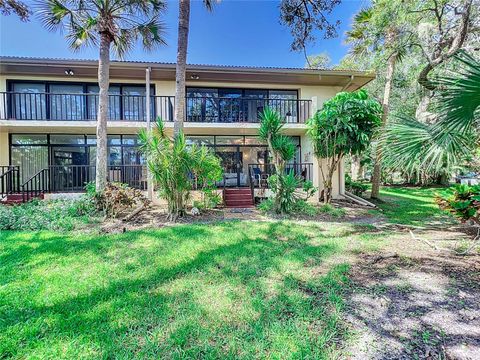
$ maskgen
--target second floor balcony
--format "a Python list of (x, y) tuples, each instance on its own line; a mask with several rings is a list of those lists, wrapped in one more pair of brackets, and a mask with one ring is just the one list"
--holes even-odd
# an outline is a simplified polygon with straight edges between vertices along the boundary
[[(187, 96), (185, 102), (187, 122), (216, 123), (259, 123), (260, 115), (267, 106), (277, 111), (286, 123), (304, 123), (311, 115), (312, 109), (311, 100), (272, 98), (236, 97)], [(56, 93), (12, 92), (0, 92), (0, 120), (37, 121), (95, 121), (97, 117), (99, 95), (94, 93), (72, 94)], [(139, 95), (126, 95), (110, 94), (109, 99), (109, 121), (125, 121), (142, 122), (146, 121), (147, 113), (146, 97)], [(174, 120), (174, 96), (151, 96), (150, 103), (150, 116), (152, 121), (159, 117), (168, 122)]]

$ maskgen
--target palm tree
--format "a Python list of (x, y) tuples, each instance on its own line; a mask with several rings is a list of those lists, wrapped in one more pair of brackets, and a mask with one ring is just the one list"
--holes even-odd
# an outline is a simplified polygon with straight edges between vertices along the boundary
[(159, 20), (159, 15), (163, 13), (166, 8), (165, 0), (47, 0), (40, 5), (39, 14), (44, 26), (50, 31), (65, 30), (70, 49), (77, 50), (85, 46), (93, 45), (99, 47), (98, 81), (99, 85), (99, 102), (97, 116), (96, 184), (96, 191), (103, 192), (107, 179), (107, 126), (109, 102), (108, 94), (109, 84), (110, 52), (112, 46), (117, 56), (121, 58), (141, 39), (143, 46), (146, 50), (151, 50), (158, 45), (165, 44), (163, 37), (163, 25)]
[[(354, 18), (351, 30), (347, 32), (347, 42), (352, 44), (352, 55), (362, 55), (366, 53), (375, 54), (380, 54), (381, 58), (386, 59), (386, 69), (384, 91), (382, 103), (383, 112), (382, 119), (382, 127), (378, 130), (382, 132), (388, 121), (389, 105), (396, 63), (400, 60), (403, 51), (401, 21), (405, 18), (399, 14), (405, 6), (398, 1), (384, 0), (377, 0), (372, 2), (371, 6), (360, 11)], [(372, 185), (371, 198), (378, 198), (381, 179), (382, 147), (378, 142), (376, 149), (372, 180)]]
[[(178, 136), (182, 130), (185, 117), (186, 77), (186, 66), (187, 56), (188, 40), (190, 11), (190, 0), (179, 0), (178, 36), (177, 54), (176, 75), (175, 109), (174, 120), (174, 136)], [(210, 12), (213, 8), (214, 2), (219, 0), (203, 0), (205, 6)]]
[(381, 140), (388, 149), (387, 166), (393, 170), (400, 169), (408, 173), (422, 171), (432, 174), (449, 173), (471, 155), (479, 141), (480, 123), (480, 62), (464, 51), (457, 53), (454, 57), (461, 65), (459, 69), (449, 75), (438, 78), (434, 85), (439, 90), (435, 99), (438, 105), (440, 119), (437, 123), (430, 125), (411, 118), (401, 118), (391, 123), (386, 129)]

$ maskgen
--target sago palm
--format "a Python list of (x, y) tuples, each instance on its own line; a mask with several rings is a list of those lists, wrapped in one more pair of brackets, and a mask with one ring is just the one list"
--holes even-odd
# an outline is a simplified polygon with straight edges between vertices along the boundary
[(99, 86), (99, 100), (97, 116), (96, 184), (96, 190), (102, 192), (105, 187), (107, 176), (107, 126), (109, 102), (108, 94), (109, 84), (110, 52), (112, 48), (120, 59), (140, 40), (146, 50), (150, 50), (159, 45), (165, 43), (163, 36), (163, 25), (158, 18), (166, 8), (165, 0), (47, 0), (40, 3), (38, 13), (43, 25), (50, 31), (64, 30), (71, 49), (76, 50), (88, 46), (98, 46), (99, 50), (98, 80)]

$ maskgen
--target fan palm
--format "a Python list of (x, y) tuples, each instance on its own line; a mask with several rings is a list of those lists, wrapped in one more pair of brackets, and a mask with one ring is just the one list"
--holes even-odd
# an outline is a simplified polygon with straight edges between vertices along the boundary
[[(186, 77), (186, 67), (189, 29), (190, 9), (190, 4), (191, 0), (179, 0), (178, 36), (177, 52), (176, 75), (175, 107), (174, 122), (174, 136), (178, 136), (182, 131), (185, 118)], [(215, 2), (220, 0), (202, 0), (207, 10), (212, 11)]]
[(471, 153), (477, 143), (480, 126), (480, 63), (470, 55), (464, 52), (459, 52), (454, 58), (459, 61), (461, 68), (447, 76), (440, 77), (435, 82), (438, 89), (437, 99), (440, 120), (431, 126), (409, 118), (401, 118), (387, 127), (382, 139), (385, 148), (389, 148), (388, 165), (391, 169), (400, 169), (411, 173), (420, 169), (431, 174), (448, 173), (456, 166), (461, 164)]
[(462, 51), (455, 55), (455, 59), (459, 62), (461, 66), (459, 70), (447, 76), (440, 77), (435, 83), (439, 89), (438, 99), (440, 104), (441, 119), (438, 124), (437, 131), (437, 137), (441, 137), (453, 131), (463, 134), (471, 134), (472, 132), (480, 130), (480, 62), (466, 52)]
[(99, 85), (99, 101), (97, 117), (96, 191), (102, 192), (105, 187), (107, 176), (107, 126), (109, 102), (108, 96), (110, 59), (110, 51), (111, 47), (121, 59), (140, 39), (145, 50), (150, 50), (157, 46), (165, 43), (163, 36), (163, 26), (158, 17), (166, 8), (165, 0), (47, 0), (40, 3), (38, 13), (43, 24), (50, 31), (65, 30), (69, 46), (74, 50), (91, 45), (99, 47), (98, 81)]

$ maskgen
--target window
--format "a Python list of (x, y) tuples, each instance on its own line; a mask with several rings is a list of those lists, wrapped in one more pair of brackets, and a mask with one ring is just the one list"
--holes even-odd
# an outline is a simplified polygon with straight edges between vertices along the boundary
[(187, 93), (187, 121), (200, 122), (217, 122), (219, 112), (218, 105), (218, 90), (209, 88), (187, 88), (186, 95)]
[(46, 118), (46, 88), (45, 84), (29, 83), (15, 83), (12, 87), (11, 103), (12, 102), (11, 116), (16, 119), (27, 120), (40, 120)]
[(298, 94), (297, 90), (291, 90), (224, 88), (211, 88), (189, 87), (187, 90), (187, 121), (204, 122), (258, 122), (260, 113), (268, 106), (274, 108), (288, 122), (297, 122), (297, 102)]
[(51, 136), (50, 134), (50, 143), (53, 144), (59, 144), (78, 145), (82, 144), (81, 145), (85, 144), (85, 136), (83, 135), (56, 135), (52, 134)]
[(83, 95), (84, 91), (83, 85), (57, 84), (53, 84), (49, 86), (50, 90), (49, 101), (50, 99), (50, 119), (55, 120), (84, 120), (85, 116), (84, 112), (85, 108), (85, 96)]
[(187, 136), (186, 140), (188, 145), (192, 144), (203, 145), (209, 146), (213, 146), (214, 144), (214, 136)]
[(39, 134), (12, 134), (12, 144), (19, 145), (34, 145), (47, 144), (47, 135)]
[(296, 90), (269, 90), (269, 99), (268, 106), (277, 111), (280, 115), (287, 123), (297, 123), (297, 96), (298, 94)]
[[(120, 98), (121, 91), (121, 87), (117, 85), (109, 87), (109, 107), (108, 120), (121, 120), (120, 112), (121, 106), (120, 107), (121, 97)], [(88, 120), (97, 120), (98, 102), (98, 97), (99, 89), (98, 85), (90, 85), (87, 87), (88, 97), (87, 95), (88, 111)]]

